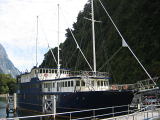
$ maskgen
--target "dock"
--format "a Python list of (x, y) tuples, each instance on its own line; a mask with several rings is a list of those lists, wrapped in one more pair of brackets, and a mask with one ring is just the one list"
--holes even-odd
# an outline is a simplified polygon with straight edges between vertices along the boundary
[(134, 112), (136, 113), (126, 115), (115, 117), (103, 119), (101, 120), (154, 120), (155, 119), (156, 120), (156, 118), (160, 118), (160, 108), (156, 108), (158, 109), (144, 111), (140, 112)]

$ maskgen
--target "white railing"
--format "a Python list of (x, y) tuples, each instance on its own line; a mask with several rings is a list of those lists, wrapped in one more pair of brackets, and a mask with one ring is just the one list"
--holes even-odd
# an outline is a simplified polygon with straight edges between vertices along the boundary
[[(104, 108), (92, 109), (77, 111), (68, 112), (52, 114), (37, 115), (31, 116), (18, 117), (12, 118), (7, 118), (7, 120), (16, 120), (23, 119), (40, 118), (40, 119), (44, 118), (56, 119), (56, 117), (54, 118), (54, 116), (65, 116), (67, 120), (82, 120), (89, 119), (96, 120), (96, 118), (100, 118), (104, 120), (142, 120), (146, 119), (148, 120), (152, 118), (159, 117), (160, 115), (160, 110), (159, 105), (153, 105), (147, 106), (143, 108), (139, 109), (135, 108), (135, 109), (132, 108), (131, 110), (130, 105), (123, 105), (121, 106), (108, 107)], [(80, 117), (75, 117), (75, 113), (77, 116), (79, 112), (79, 114), (87, 113), (88, 116)], [(106, 111), (105, 110), (111, 111), (110, 113), (106, 113), (104, 112), (102, 111)], [(121, 111), (118, 110), (122, 108), (123, 110), (125, 107), (125, 110)], [(101, 111), (104, 113), (100, 114), (99, 114), (97, 113)]]
[[(70, 120), (79, 120), (90, 119), (103, 118), (110, 117), (114, 117), (118, 115), (133, 113), (133, 111), (138, 111), (135, 109), (130, 109), (130, 106), (128, 105), (122, 105), (122, 106), (106, 107), (106, 108), (90, 109), (86, 110), (74, 111), (61, 113), (51, 114), (38, 115), (32, 116), (17, 117), (13, 118), (7, 118), (8, 120), (12, 120), (17, 119), (15, 120), (22, 119), (37, 118), (46, 118), (50, 117), (54, 118), (54, 116), (65, 116)], [(103, 112), (103, 114), (98, 114), (102, 112)], [(105, 112), (106, 110), (106, 114)], [(122, 110), (123, 109), (125, 110)]]

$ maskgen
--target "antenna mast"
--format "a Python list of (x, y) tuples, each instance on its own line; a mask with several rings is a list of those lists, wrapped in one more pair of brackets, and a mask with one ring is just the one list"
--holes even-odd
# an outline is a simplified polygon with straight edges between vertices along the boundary
[(57, 31), (58, 37), (58, 59), (57, 70), (58, 68), (57, 73), (59, 79), (60, 76), (60, 57), (59, 53), (60, 55), (59, 50), (60, 50), (59, 45), (59, 3), (58, 6), (58, 33)]
[(37, 18), (37, 28), (36, 41), (36, 68), (38, 64), (37, 59), (37, 50), (38, 38), (38, 15)]
[(95, 74), (96, 72), (96, 58), (95, 45), (95, 31), (94, 24), (95, 22), (94, 17), (94, 13), (93, 0), (91, 0), (91, 7), (92, 11), (91, 9), (92, 13), (91, 11), (92, 17), (92, 32), (93, 46), (93, 59), (94, 69)]

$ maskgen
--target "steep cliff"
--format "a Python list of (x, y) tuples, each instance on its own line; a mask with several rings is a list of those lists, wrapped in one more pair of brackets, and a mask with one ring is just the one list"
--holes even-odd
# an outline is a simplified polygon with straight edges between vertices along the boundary
[(0, 73), (9, 74), (13, 75), (11, 76), (15, 78), (17, 74), (18, 75), (20, 72), (19, 71), (13, 64), (9, 59), (7, 54), (3, 46), (0, 44)]

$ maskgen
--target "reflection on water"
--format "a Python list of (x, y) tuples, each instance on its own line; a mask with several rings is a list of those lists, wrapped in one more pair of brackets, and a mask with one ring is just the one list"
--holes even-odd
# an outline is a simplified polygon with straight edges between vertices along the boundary
[(0, 118), (2, 118), (6, 117), (6, 105), (7, 103), (6, 98), (4, 98), (0, 97)]

